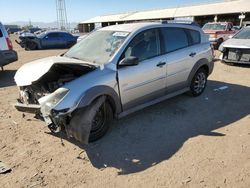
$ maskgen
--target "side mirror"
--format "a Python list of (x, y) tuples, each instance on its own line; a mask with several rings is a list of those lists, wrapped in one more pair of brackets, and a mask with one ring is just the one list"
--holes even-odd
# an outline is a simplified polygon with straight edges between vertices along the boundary
[(125, 58), (120, 61), (119, 64), (120, 67), (129, 66), (134, 66), (138, 65), (139, 61), (140, 60), (136, 57), (132, 56)]
[(47, 39), (50, 37), (46, 36), (43, 38)]
[(231, 39), (233, 38), (233, 35), (229, 35), (228, 38)]

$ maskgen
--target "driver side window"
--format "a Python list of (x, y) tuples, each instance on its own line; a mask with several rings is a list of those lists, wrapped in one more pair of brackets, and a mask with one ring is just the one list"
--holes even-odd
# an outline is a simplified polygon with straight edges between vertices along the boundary
[(143, 32), (134, 37), (135, 38), (131, 41), (123, 55), (123, 58), (127, 58), (132, 56), (135, 57), (136, 57), (141, 61), (155, 57), (159, 55), (160, 53), (158, 29), (152, 29)]

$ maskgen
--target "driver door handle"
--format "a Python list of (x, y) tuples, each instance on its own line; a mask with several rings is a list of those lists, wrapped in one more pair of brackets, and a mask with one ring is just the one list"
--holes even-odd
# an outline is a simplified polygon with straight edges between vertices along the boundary
[(164, 67), (162, 66), (166, 65), (166, 62), (160, 62), (155, 66), (160, 67)]
[(193, 52), (189, 54), (190, 57), (194, 57), (196, 54), (197, 53)]

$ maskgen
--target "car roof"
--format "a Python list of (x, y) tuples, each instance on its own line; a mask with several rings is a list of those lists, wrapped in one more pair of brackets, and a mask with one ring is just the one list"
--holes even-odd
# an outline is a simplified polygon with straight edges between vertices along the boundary
[(50, 30), (48, 31), (49, 30), (45, 31), (46, 34), (53, 33), (68, 33), (68, 34), (70, 33), (66, 31), (54, 30)]
[(199, 27), (190, 24), (176, 23), (169, 23), (153, 22), (142, 22), (138, 23), (135, 23), (123, 24), (108, 26), (100, 29), (98, 30), (109, 31), (118, 31), (129, 32), (133, 32), (139, 29), (147, 27), (172, 27), (189, 28), (195, 28), (197, 29), (195, 30), (200, 30), (200, 29)]

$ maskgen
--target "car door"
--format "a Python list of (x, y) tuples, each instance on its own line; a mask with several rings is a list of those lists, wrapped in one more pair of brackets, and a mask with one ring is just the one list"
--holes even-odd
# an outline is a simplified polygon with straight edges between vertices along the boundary
[(70, 39), (67, 33), (62, 33), (64, 32), (60, 33), (59, 34), (58, 43), (58, 47), (63, 48), (65, 48), (68, 44), (70, 40)]
[(42, 47), (45, 48), (56, 48), (60, 47), (60, 38), (58, 33), (54, 32), (53, 33), (49, 33), (45, 36), (44, 37), (42, 40)]
[(192, 67), (193, 59), (196, 55), (196, 51), (194, 49), (190, 49), (189, 46), (189, 40), (187, 31), (183, 28), (167, 27), (161, 29), (161, 33), (163, 44), (163, 52), (165, 55), (167, 66), (167, 92), (170, 93), (178, 90), (183, 88), (187, 86), (187, 81), (190, 71)]
[(150, 101), (163, 95), (164, 95), (164, 90), (166, 85), (165, 81), (166, 77), (166, 71), (165, 60), (163, 56), (160, 56), (160, 50), (159, 29), (151, 29), (142, 32), (135, 36), (129, 44), (126, 49), (121, 58), (136, 57), (139, 59), (139, 64), (135, 66), (118, 67), (118, 74), (120, 90), (121, 100), (123, 106), (123, 110), (127, 110), (134, 107)]

